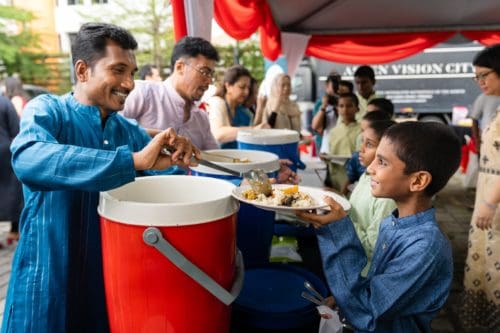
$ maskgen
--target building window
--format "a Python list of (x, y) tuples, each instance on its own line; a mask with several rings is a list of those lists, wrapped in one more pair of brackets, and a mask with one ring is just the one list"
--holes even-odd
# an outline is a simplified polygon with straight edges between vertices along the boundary
[(92, 4), (107, 4), (108, 2), (108, 0), (92, 0)]
[(68, 5), (81, 5), (83, 4), (83, 0), (67, 0)]

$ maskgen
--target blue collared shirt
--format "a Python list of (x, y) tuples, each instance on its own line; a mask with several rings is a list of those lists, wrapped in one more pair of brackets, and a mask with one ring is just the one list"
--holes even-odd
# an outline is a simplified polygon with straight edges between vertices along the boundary
[(25, 204), (20, 223), (21, 237), (14, 257), (13, 266), (5, 307), (2, 332), (106, 332), (108, 328), (104, 293), (99, 222), (97, 211), (99, 192), (114, 188), (133, 181), (136, 176), (131, 152), (140, 151), (151, 139), (134, 121), (130, 121), (115, 113), (110, 114), (103, 128), (98, 107), (81, 105), (70, 93), (63, 96), (43, 95), (30, 102), (24, 110), (20, 133), (12, 143), (13, 167), (23, 185)]
[(433, 208), (401, 219), (391, 215), (382, 221), (371, 267), (366, 278), (359, 275), (366, 263), (366, 256), (349, 217), (327, 225), (317, 230), (318, 240), (327, 281), (342, 313), (357, 332), (431, 332), (430, 322), (446, 301), (452, 280), (453, 270), (452, 256), (450, 244), (435, 222), (435, 211)]

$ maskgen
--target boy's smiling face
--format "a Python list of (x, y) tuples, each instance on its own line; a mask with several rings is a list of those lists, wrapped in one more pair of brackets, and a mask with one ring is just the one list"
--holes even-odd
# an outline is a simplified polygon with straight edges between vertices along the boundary
[(404, 175), (405, 163), (400, 160), (396, 154), (396, 147), (391, 141), (384, 137), (383, 137), (377, 149), (375, 158), (372, 163), (368, 166), (367, 170), (371, 177), (371, 189), (372, 195), (376, 197), (391, 198), (397, 201), (406, 197), (411, 193), (410, 188), (412, 179), (412, 175)]

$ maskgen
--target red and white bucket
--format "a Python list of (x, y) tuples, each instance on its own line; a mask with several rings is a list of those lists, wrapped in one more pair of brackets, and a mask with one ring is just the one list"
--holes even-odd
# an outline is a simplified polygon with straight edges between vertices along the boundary
[(134, 182), (113, 190), (101, 193), (98, 211), (101, 217), (103, 264), (108, 313), (111, 332), (156, 332), (179, 333), (206, 332), (229, 332), (230, 320), (230, 303), (238, 296), (243, 280), (243, 264), (235, 246), (236, 232), (235, 218), (239, 205), (230, 194), (235, 185), (223, 180), (205, 177), (167, 176), (138, 177)]

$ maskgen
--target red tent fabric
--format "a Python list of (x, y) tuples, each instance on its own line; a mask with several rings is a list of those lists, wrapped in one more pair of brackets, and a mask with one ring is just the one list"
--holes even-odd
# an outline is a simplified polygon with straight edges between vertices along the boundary
[[(312, 35), (305, 52), (308, 55), (336, 62), (358, 64), (368, 63), (373, 64), (379, 64), (398, 60), (418, 53), (437, 44), (446, 40), (458, 32), (470, 39), (476, 40), (485, 45), (500, 43), (500, 31), (446, 31), (444, 32), (387, 33), (339, 35)], [(281, 52), (281, 36), (280, 31), (273, 18), (271, 10), (266, 0), (214, 0), (214, 18), (227, 34), (238, 40), (247, 39), (259, 29), (261, 48), (264, 56), (271, 60), (276, 60)], [(172, 0), (174, 16), (174, 28), (176, 40), (186, 34), (185, 15), (184, 11), (183, 0)]]
[(429, 32), (427, 33), (402, 33), (380, 34), (354, 35), (312, 36), (306, 50), (306, 54), (315, 57), (341, 63), (362, 64), (366, 63), (379, 64), (394, 61), (413, 55), (446, 40), (455, 34), (454, 32)]
[(262, 51), (266, 58), (275, 60), (279, 57), (281, 50), (280, 32), (274, 21), (270, 8), (266, 0), (214, 0), (214, 17), (217, 22), (224, 30), (228, 35), (238, 40), (247, 39), (258, 29), (261, 37), (260, 41)]
[(462, 31), (461, 34), (469, 39), (479, 41), (481, 44), (486, 45), (500, 44), (500, 31), (490, 31), (484, 30), (486, 31)]

